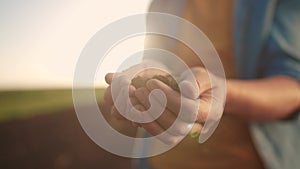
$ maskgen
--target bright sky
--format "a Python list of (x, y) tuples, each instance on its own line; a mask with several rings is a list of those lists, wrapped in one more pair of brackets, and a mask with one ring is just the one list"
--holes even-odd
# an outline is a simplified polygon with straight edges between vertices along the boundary
[[(48, 88), (71, 87), (75, 65), (81, 51), (88, 40), (99, 30), (107, 24), (113, 21), (132, 14), (146, 12), (150, 0), (133, 0), (129, 1), (113, 0), (97, 0), (91, 1), (83, 0), (79, 1), (64, 0), (66, 1), (56, 0), (51, 1), (31, 0), (24, 1), (22, 0), (1, 0), (0, 6), (0, 90), (5, 90), (31, 88)], [(108, 67), (113, 71), (120, 63), (115, 62), (123, 53), (130, 53), (143, 48), (143, 37), (136, 37), (126, 41), (119, 45), (111, 51), (109, 55), (115, 61), (108, 61)], [(103, 77), (98, 76), (99, 83), (103, 84)]]

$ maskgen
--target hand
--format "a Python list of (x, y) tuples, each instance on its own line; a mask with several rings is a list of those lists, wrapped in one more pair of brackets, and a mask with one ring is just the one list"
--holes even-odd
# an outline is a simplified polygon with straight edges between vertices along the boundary
[[(198, 67), (191, 69), (191, 73), (185, 72), (181, 75), (179, 84), (181, 93), (175, 91), (161, 81), (153, 79), (148, 81), (146, 87), (140, 88), (133, 92), (136, 97), (138, 102), (134, 105), (137, 110), (144, 111), (150, 108), (150, 104), (149, 99), (150, 92), (156, 89), (163, 91), (166, 96), (167, 100), (167, 105), (163, 112), (161, 116), (155, 120), (151, 122), (147, 123), (140, 123), (139, 125), (146, 129), (150, 133), (155, 136), (156, 136), (164, 132), (171, 126), (170, 130), (168, 130), (168, 134), (163, 135), (160, 139), (164, 142), (170, 144), (175, 143), (179, 141), (186, 135), (188, 130), (192, 127), (190, 133), (200, 133), (201, 130), (205, 122), (210, 108), (211, 102), (211, 86), (207, 71), (204, 68)], [(156, 102), (162, 102), (162, 98), (158, 98)], [(178, 117), (177, 123), (172, 126), (172, 125)], [(179, 113), (181, 108), (182, 112), (180, 115)], [(189, 126), (195, 122), (196, 122), (193, 126)], [(180, 96), (182, 93), (182, 97)]]
[[(135, 105), (139, 103), (136, 98), (134, 94), (135, 90), (136, 90), (135, 87), (130, 84), (131, 83), (131, 79), (130, 79), (125, 75), (127, 74), (128, 76), (128, 71), (133, 71), (134, 69), (135, 68), (130, 68), (124, 72), (120, 73), (108, 73), (105, 78), (106, 81), (109, 85), (109, 87), (105, 90), (104, 99), (106, 106), (108, 106), (110, 110), (112, 116), (120, 120), (124, 120), (126, 119), (120, 112), (124, 114), (129, 112), (131, 108), (130, 106)], [(166, 74), (166, 73), (157, 69), (156, 69), (150, 68), (152, 69), (148, 69), (144, 70), (137, 75), (149, 78), (159, 74), (161, 75)], [(126, 87), (129, 86), (129, 92), (127, 96), (126, 93), (123, 93), (127, 91)], [(118, 109), (116, 107), (116, 103), (118, 102), (120, 103)], [(114, 90), (112, 90), (112, 83), (114, 83)], [(135, 123), (131, 123), (135, 126), (138, 125)], [(113, 99), (113, 96), (115, 96), (115, 99)], [(128, 103), (130, 102), (131, 104)]]

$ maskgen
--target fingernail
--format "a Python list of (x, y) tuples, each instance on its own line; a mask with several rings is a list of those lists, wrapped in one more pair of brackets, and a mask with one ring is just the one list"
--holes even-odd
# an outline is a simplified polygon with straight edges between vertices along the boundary
[(200, 132), (194, 132), (190, 134), (191, 139), (192, 138), (196, 138), (200, 136)]

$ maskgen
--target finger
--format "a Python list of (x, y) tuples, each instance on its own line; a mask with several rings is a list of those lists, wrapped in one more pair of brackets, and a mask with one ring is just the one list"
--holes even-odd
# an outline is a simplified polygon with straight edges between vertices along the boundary
[(204, 126), (198, 123), (194, 123), (194, 124), (191, 130), (190, 129), (190, 134), (189, 134), (191, 138), (196, 138), (200, 136), (201, 131), (203, 127)]
[[(156, 120), (162, 128), (166, 130), (167, 129), (171, 126), (176, 119), (176, 116), (171, 112), (167, 109), (164, 109), (164, 111)], [(149, 111), (150, 111), (150, 105), (151, 107), (149, 100), (149, 95), (150, 93), (148, 89), (144, 88), (140, 88), (136, 90), (135, 95), (136, 97), (143, 106)], [(150, 113), (151, 116), (152, 114), (152, 112), (148, 112)], [(156, 104), (159, 106), (160, 106), (160, 104)], [(155, 108), (158, 109), (160, 108)]]
[[(148, 89), (144, 87), (143, 87), (136, 90), (135, 95), (139, 102), (144, 106), (146, 110), (150, 111), (150, 106), (151, 106), (149, 101), (149, 97), (150, 93)], [(165, 129), (169, 128), (175, 120), (176, 118), (173, 113), (165, 109), (164, 112), (155, 120)], [(159, 104), (154, 104), (159, 106), (161, 105)], [(150, 116), (152, 113), (153, 112), (150, 112)], [(158, 109), (160, 108), (155, 108)]]
[(105, 79), (106, 83), (110, 85), (114, 79), (115, 78), (117, 78), (121, 76), (121, 73), (108, 73), (105, 75)]
[[(150, 93), (148, 89), (144, 87), (143, 87), (136, 90), (135, 95), (138, 100), (141, 104), (142, 105), (147, 109), (148, 114), (150, 114), (151, 115), (153, 120), (158, 118), (164, 111), (166, 107), (165, 102), (166, 104), (166, 100), (160, 101), (157, 99), (152, 97), (154, 96), (152, 94), (150, 98)], [(159, 97), (163, 97), (162, 95)]]
[(136, 97), (132, 96), (131, 98), (130, 96), (130, 101), (132, 106), (134, 106), (140, 104), (140, 103)]
[[(113, 105), (114, 101), (112, 95), (112, 91), (110, 90), (112, 90), (111, 86), (108, 86), (106, 90), (105, 89), (104, 98), (104, 102), (105, 100), (106, 104)], [(129, 96), (134, 96), (135, 90), (136, 90), (134, 86), (130, 85), (129, 88)]]
[(111, 111), (111, 116), (119, 120), (126, 120), (126, 118), (118, 112), (118, 111), (115, 106), (112, 106)]
[[(126, 120), (126, 117), (125, 117), (119, 112), (115, 106), (112, 106), (111, 110), (110, 112), (113, 117), (119, 120)], [(130, 97), (130, 101), (133, 107), (134, 106), (140, 104), (138, 100), (134, 97)], [(135, 126), (140, 126), (136, 123), (132, 122), (132, 124), (135, 128)]]
[(197, 118), (197, 122), (201, 123), (205, 123), (206, 119), (207, 121), (208, 113), (209, 113), (211, 104), (210, 103), (203, 100), (200, 100), (200, 104)]
[[(142, 127), (146, 129), (150, 134), (154, 136), (158, 135), (163, 132), (164, 132), (164, 129), (163, 128), (159, 126), (159, 124), (154, 121), (147, 123), (139, 123)], [(140, 105), (135, 105), (134, 108), (141, 112), (144, 112), (146, 110), (144, 106)], [(149, 113), (148, 116), (150, 116)], [(152, 117), (147, 117), (150, 118)]]
[[(172, 124), (175, 121), (176, 117), (173, 113), (163, 107), (162, 106), (159, 102), (158, 104), (158, 100), (154, 99), (153, 98), (152, 106), (149, 100), (150, 96), (149, 98), (150, 93), (148, 89), (144, 87), (143, 87), (136, 90), (135, 95), (139, 102), (148, 110), (150, 115), (152, 115), (153, 119), (155, 117), (157, 117), (156, 121), (165, 129), (169, 128)], [(162, 112), (158, 117), (154, 115), (160, 111)]]
[(116, 75), (116, 73), (113, 77), (111, 84), (111, 91), (113, 99), (114, 99), (118, 96), (121, 91), (121, 89), (128, 89), (126, 90), (130, 89), (130, 79), (125, 75)]
[(125, 87), (122, 87), (115, 100), (114, 101), (114, 106), (120, 114), (124, 116), (126, 119), (127, 117), (129, 112), (132, 106), (131, 105), (131, 101), (129, 96), (127, 92), (128, 92), (126, 85)]
[(156, 136), (164, 132), (165, 131), (159, 124), (154, 121), (153, 122), (145, 123), (140, 123), (141, 126), (151, 134), (151, 135)]
[[(174, 124), (174, 123), (177, 117), (176, 115), (169, 110), (168, 109), (164, 109), (163, 113), (155, 120), (164, 130), (170, 129), (168, 131), (173, 135), (183, 135), (187, 134), (188, 130), (188, 124), (190, 124), (180, 120), (179, 120)], [(154, 113), (151, 112), (150, 106), (151, 106), (148, 98), (150, 93), (147, 88), (140, 88), (136, 90), (136, 98), (142, 103), (144, 107), (150, 111), (150, 115)], [(168, 128), (172, 126), (173, 127), (172, 128)]]
[(197, 74), (196, 81), (199, 87), (199, 93), (201, 94), (208, 90), (209, 89), (211, 89), (211, 83), (208, 72), (206, 69), (202, 68), (195, 68), (194, 67), (193, 72), (195, 75), (196, 76)]
[(132, 121), (131, 122), (132, 127), (142, 127), (140, 124)]
[(178, 111), (180, 108), (180, 94), (176, 91), (174, 90), (164, 83), (160, 81), (155, 79), (150, 79), (146, 84), (148, 90), (151, 91), (157, 89), (162, 90), (166, 96), (167, 98), (167, 107), (173, 112), (178, 112)]
[(136, 89), (135, 94), (134, 94), (138, 101), (147, 109), (149, 109), (151, 105), (150, 106), (149, 97), (150, 91), (146, 88), (145, 87), (141, 87), (141, 88)]
[(212, 107), (214, 108), (211, 108), (215, 110), (211, 110), (214, 112), (214, 114), (210, 116), (210, 117), (206, 119), (205, 123), (203, 123), (203, 127), (201, 131), (203, 133), (207, 133), (212, 129), (214, 129), (219, 122), (221, 118), (221, 116), (222, 114), (217, 113), (216, 115), (215, 112), (218, 112), (218, 109), (221, 109), (219, 108)]
[(105, 79), (106, 83), (110, 85), (112, 81), (113, 77), (115, 73), (108, 73), (105, 75)]
[(113, 101), (111, 93), (111, 86), (108, 86), (105, 91), (104, 95), (104, 99), (105, 103), (109, 105), (113, 105)]
[(130, 97), (134, 97), (135, 95), (136, 88), (132, 85), (129, 85), (129, 95)]
[(186, 81), (190, 82), (193, 86), (197, 86), (197, 88), (195, 88), (199, 91), (197, 93), (199, 97), (199, 94), (205, 92), (206, 90), (211, 88), (210, 79), (208, 73), (208, 72), (205, 68), (199, 67), (196, 68), (192, 68), (191, 70), (188, 70), (181, 74), (180, 81)]
[[(178, 143), (179, 141), (183, 139), (183, 136), (175, 136), (170, 134), (163, 129), (156, 121), (151, 121), (153, 122), (145, 123), (140, 123), (138, 124), (142, 127), (152, 135), (157, 137), (158, 139), (164, 143), (169, 145)], [(145, 111), (145, 107), (144, 107), (141, 105), (136, 105), (135, 108), (140, 111)]]
[[(173, 123), (176, 119), (176, 117), (173, 113), (166, 109), (164, 111), (156, 120), (164, 129), (168, 129)], [(135, 93), (136, 98), (138, 99), (141, 104), (145, 107), (145, 109), (149, 110), (151, 105), (150, 106), (149, 97), (150, 93), (148, 89), (143, 87), (138, 89), (137, 89)], [(151, 111), (150, 114), (152, 114)]]
[[(147, 82), (147, 88), (150, 90), (159, 89), (163, 91), (167, 98), (167, 107), (170, 111), (178, 116), (184, 121), (189, 122), (194, 122), (198, 116), (199, 100), (194, 100), (183, 97), (178, 93), (162, 82), (158, 80), (152, 79)], [(162, 102), (161, 97), (156, 97), (158, 101), (158, 102)], [(155, 96), (155, 92), (153, 95)], [(179, 112), (181, 111), (182, 113)]]
[[(130, 101), (132, 106), (133, 107), (139, 104), (140, 104), (140, 103), (137, 98), (133, 96), (134, 97), (130, 97)], [(138, 123), (131, 121), (131, 125), (134, 127), (140, 127), (142, 126)]]
[(200, 100), (204, 100), (203, 101), (208, 103), (209, 104), (213, 103), (212, 102), (212, 98), (213, 98), (212, 94), (212, 90), (209, 90), (205, 92), (200, 95)]
[(179, 82), (180, 93), (184, 96), (191, 99), (195, 99), (199, 98), (199, 87), (198, 85), (186, 80)]
[[(171, 127), (172, 125), (175, 121), (176, 120), (176, 116), (171, 112), (167, 109), (164, 110), (164, 111), (156, 120), (161, 127), (166, 130), (169, 129), (170, 125)], [(173, 133), (171, 134), (178, 135), (179, 132), (179, 136), (181, 133), (180, 130), (178, 133), (178, 131), (174, 131), (170, 133)]]
[(176, 136), (172, 135), (167, 132), (163, 132), (165, 131), (154, 121), (155, 122), (146, 123), (142, 123), (141, 126), (152, 135), (157, 137), (159, 140), (168, 145), (170, 145), (178, 143), (183, 137), (184, 136)]

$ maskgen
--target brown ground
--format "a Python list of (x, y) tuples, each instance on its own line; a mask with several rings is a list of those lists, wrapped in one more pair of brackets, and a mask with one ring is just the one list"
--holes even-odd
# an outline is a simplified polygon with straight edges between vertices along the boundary
[(81, 127), (73, 110), (40, 116), (25, 120), (20, 120), (12, 121), (0, 124), (0, 169), (66, 169), (97, 169), (105, 168), (116, 169), (123, 169), (130, 168), (130, 160), (126, 158), (122, 158), (111, 154), (103, 150), (90, 140)]

